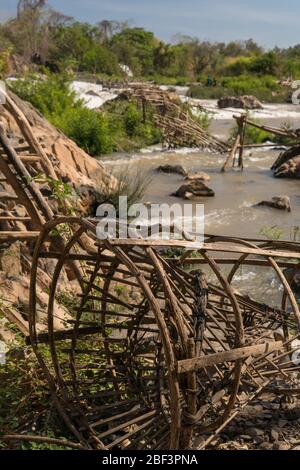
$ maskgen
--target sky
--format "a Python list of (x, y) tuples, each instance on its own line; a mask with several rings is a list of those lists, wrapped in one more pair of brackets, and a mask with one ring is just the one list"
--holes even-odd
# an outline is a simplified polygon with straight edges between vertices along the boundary
[[(286, 47), (300, 43), (299, 23), (300, 13), (300, 0), (159, 0), (49, 0), (49, 4), (55, 9), (78, 20), (95, 23), (104, 19), (121, 21), (128, 20), (132, 26), (140, 26), (155, 33), (160, 38), (170, 43), (175, 34), (180, 33), (204, 40), (217, 41), (243, 40), (252, 38), (266, 48), (277, 46)], [(0, 19), (3, 20), (13, 16), (16, 10), (17, 0), (0, 0)]]

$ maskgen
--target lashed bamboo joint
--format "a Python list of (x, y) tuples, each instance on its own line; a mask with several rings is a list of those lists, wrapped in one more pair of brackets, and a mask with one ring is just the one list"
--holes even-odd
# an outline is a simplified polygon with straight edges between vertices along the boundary
[[(283, 258), (293, 272), (298, 269), (299, 243), (248, 241), (233, 238), (206, 236), (203, 246), (197, 250), (199, 258), (189, 258), (190, 242), (181, 242), (180, 247), (186, 245), (186, 250), (180, 258), (171, 258), (158, 241), (140, 240), (96, 240), (93, 221), (65, 217), (48, 223), (43, 228), (35, 247), (31, 277), (30, 322), (30, 339), (49, 384), (53, 399), (62, 417), (82, 446), (88, 449), (175, 449), (192, 447), (194, 435), (201, 433), (207, 436), (203, 448), (255, 397), (266, 390), (276, 393), (297, 393), (299, 365), (293, 362), (294, 340), (299, 337), (300, 317), (297, 301), (279, 263)], [(273, 308), (235, 292), (231, 285), (235, 275), (242, 264), (251, 262), (255, 266), (258, 259), (269, 266), (282, 284), (283, 292), (282, 306)], [(54, 301), (59, 292), (59, 281), (66, 264), (71, 259), (81, 263), (83, 287), (76, 297), (73, 319), (67, 321), (65, 330), (54, 331)], [(36, 329), (36, 275), (39, 259), (47, 257), (56, 260), (48, 304), (48, 334), (38, 335)], [(47, 240), (54, 227), (58, 231), (61, 224), (70, 226), (70, 237), (61, 253), (49, 251)], [(84, 232), (95, 241), (95, 252), (82, 249), (79, 238)], [(233, 266), (228, 276), (224, 274), (220, 253), (232, 252), (235, 257), (228, 260)], [(169, 248), (179, 245), (178, 241), (169, 242)]]

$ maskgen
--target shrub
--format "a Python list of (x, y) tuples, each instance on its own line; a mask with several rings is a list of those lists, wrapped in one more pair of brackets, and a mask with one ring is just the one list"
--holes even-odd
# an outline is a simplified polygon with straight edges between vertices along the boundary
[(161, 134), (155, 125), (151, 108), (147, 107), (146, 119), (144, 123), (142, 110), (136, 103), (120, 100), (109, 102), (103, 107), (101, 112), (85, 108), (83, 101), (77, 99), (75, 92), (70, 89), (70, 76), (48, 74), (45, 79), (35, 76), (29, 76), (11, 83), (13, 90), (23, 99), (32, 103), (47, 119), (92, 156), (109, 153), (116, 150), (121, 151), (128, 151), (161, 142)]
[(203, 85), (195, 85), (191, 86), (188, 93), (190, 97), (201, 99), (219, 99), (225, 96), (233, 96), (252, 95), (256, 96), (259, 100), (269, 102), (288, 102), (289, 90), (281, 87), (273, 76), (265, 76), (261, 77), (250, 75), (242, 75), (233, 77), (230, 76), (221, 78), (217, 80), (217, 86), (211, 87), (207, 87)]
[(63, 75), (48, 74), (43, 80), (39, 76), (29, 75), (22, 79), (16, 81), (10, 82), (10, 86), (17, 95), (24, 100), (29, 102), (51, 121), (52, 117), (62, 116), (66, 109), (77, 107), (77, 108), (82, 107), (82, 102), (76, 99), (76, 93), (70, 89), (70, 77)]
[(141, 114), (137, 108), (134, 104), (135, 103), (129, 103), (129, 104), (125, 113), (124, 118), (124, 123), (127, 135), (132, 136), (137, 133), (141, 120)]
[(74, 140), (77, 144), (91, 155), (97, 155), (112, 152), (114, 148), (113, 141), (110, 133), (108, 121), (104, 114), (85, 108), (83, 102), (77, 99), (75, 92), (70, 89), (69, 83), (69, 78), (64, 75), (54, 75), (50, 74), (44, 81), (37, 77), (28, 77), (25, 79), (12, 82), (12, 88), (21, 98), (30, 102), (54, 125), (62, 131), (70, 138)]
[(78, 146), (79, 146), (92, 156), (109, 153), (114, 150), (113, 140), (109, 128), (108, 121), (105, 115), (86, 108), (67, 108), (62, 115), (52, 119), (53, 124), (63, 131), (66, 135), (76, 142)]
[[(244, 143), (247, 144), (258, 144), (266, 142), (266, 141), (271, 139), (271, 134), (265, 131), (249, 125), (246, 125), (245, 139)], [(236, 139), (238, 132), (238, 127), (236, 123), (235, 124), (231, 130), (231, 139), (234, 140)], [(258, 124), (260, 123), (259, 120), (251, 118), (252, 121), (257, 123)]]

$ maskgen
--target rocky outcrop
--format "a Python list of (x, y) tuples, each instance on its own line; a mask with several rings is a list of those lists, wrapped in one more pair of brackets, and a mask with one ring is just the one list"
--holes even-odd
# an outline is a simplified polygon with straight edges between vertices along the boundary
[(262, 104), (256, 97), (249, 95), (250, 96), (246, 95), (245, 96), (237, 97), (232, 96), (230, 97), (224, 97), (218, 100), (218, 106), (220, 109), (229, 108), (250, 109), (263, 109), (263, 105)]
[(255, 206), (265, 206), (277, 209), (286, 211), (291, 212), (291, 207), (290, 198), (287, 196), (280, 196), (276, 197), (273, 197), (271, 201), (262, 201)]
[(297, 179), (300, 178), (300, 146), (297, 145), (281, 153), (271, 168), (275, 177), (280, 178), (293, 178)]
[(203, 172), (199, 172), (192, 174), (190, 173), (187, 175), (185, 179), (188, 181), (200, 180), (201, 181), (210, 181), (211, 178), (210, 177), (207, 173)]
[[(65, 182), (72, 184), (76, 188), (82, 185), (101, 191), (104, 188), (116, 184), (115, 178), (107, 172), (102, 164), (97, 160), (89, 155), (74, 142), (53, 126), (29, 103), (25, 102), (12, 93), (9, 93), (18, 107), (24, 114), (34, 130), (34, 134), (41, 144), (52, 163), (55, 169), (57, 176)], [(13, 116), (9, 113), (5, 107), (0, 105), (0, 122), (6, 129), (9, 136), (13, 138), (16, 144), (23, 144), (23, 139)]]
[[(0, 256), (0, 296), (2, 300), (2, 307), (6, 316), (6, 309), (9, 309), (9, 314), (23, 323), (26, 328), (29, 312), (30, 271), (29, 254), (26, 247), (21, 242), (17, 241), (1, 251)], [(46, 329), (47, 317), (47, 307), (49, 300), (48, 293), (55, 265), (52, 260), (43, 260), (37, 272), (37, 319), (40, 330)], [(54, 329), (62, 329), (66, 327), (66, 322), (72, 318), (67, 309), (55, 300), (54, 305)], [(73, 282), (68, 279), (63, 269), (60, 283), (62, 292), (72, 295), (79, 293), (80, 289), (77, 281)], [(17, 324), (18, 328), (21, 325)]]
[(206, 185), (203, 181), (199, 180), (195, 180), (187, 183), (181, 186), (176, 192), (172, 194), (173, 196), (190, 200), (191, 199), (199, 197), (214, 197), (215, 195), (214, 191)]
[(187, 171), (185, 170), (183, 166), (179, 165), (170, 165), (168, 164), (160, 166), (155, 171), (173, 174), (177, 174), (185, 176), (187, 175)]

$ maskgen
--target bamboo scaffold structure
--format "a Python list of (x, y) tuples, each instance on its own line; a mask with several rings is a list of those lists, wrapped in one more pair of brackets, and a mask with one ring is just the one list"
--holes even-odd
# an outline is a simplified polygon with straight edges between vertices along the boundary
[[(59, 180), (52, 163), (35, 134), (29, 122), (24, 114), (16, 104), (11, 93), (2, 91), (5, 96), (5, 101), (2, 106), (12, 115), (18, 127), (23, 143), (17, 145), (10, 139), (4, 126), (0, 121), (0, 201), (5, 203), (2, 209), (0, 220), (7, 228), (0, 231), (0, 237), (1, 243), (10, 243), (18, 240), (24, 242), (33, 242), (37, 239), (44, 224), (56, 216), (50, 201), (53, 190), (51, 183)], [(76, 261), (71, 261), (71, 267), (78, 279), (82, 278)], [(63, 249), (64, 245), (63, 236), (58, 236), (54, 241), (58, 249)], [(25, 210), (25, 215), (20, 216), (16, 210), (17, 205)]]
[(174, 148), (186, 146), (191, 147), (196, 147), (216, 153), (223, 153), (229, 150), (228, 145), (213, 136), (199, 124), (195, 118), (194, 119), (175, 93), (164, 91), (158, 86), (140, 83), (133, 83), (124, 91), (125, 97), (136, 100), (141, 104), (143, 111), (144, 119), (146, 119), (147, 107), (151, 107), (155, 114), (155, 124), (161, 130), (165, 144), (170, 148)]
[[(272, 143), (258, 144), (245, 144), (245, 138), (247, 126), (261, 130), (282, 138), (287, 138), (294, 142), (294, 146), (299, 145), (300, 137), (300, 129), (278, 128), (258, 123), (250, 119), (247, 114), (242, 114), (240, 115), (234, 115), (233, 118), (235, 119), (237, 126), (237, 134), (234, 142), (222, 167), (221, 172), (225, 172), (228, 166), (232, 161), (232, 167), (236, 167), (243, 171), (244, 165), (244, 150), (247, 148), (253, 148), (257, 147), (262, 148), (273, 147), (276, 145)], [(236, 155), (238, 152), (238, 158), (236, 163)]]
[[(299, 269), (300, 252), (298, 243), (290, 242), (251, 240), (206, 235), (203, 244), (190, 240), (113, 239), (99, 240), (96, 236), (96, 221), (63, 217), (47, 223), (42, 229), (34, 250), (31, 277), (30, 314), (30, 340), (49, 385), (52, 398), (61, 416), (80, 444), (87, 449), (176, 449), (193, 448), (193, 438), (200, 433), (205, 436), (204, 448), (253, 399), (267, 390), (276, 393), (299, 393), (298, 380), (300, 365), (293, 360), (300, 331), (299, 306), (285, 272), (287, 268), (293, 273)], [(235, 292), (232, 283), (241, 266), (249, 264), (259, 269), (270, 268), (282, 287), (282, 303), (276, 307), (271, 307), (252, 297)], [(82, 290), (74, 299), (73, 319), (66, 321), (66, 329), (54, 330), (54, 302), (59, 292), (61, 274), (67, 262), (76, 259), (84, 268), (84, 284)], [(39, 260), (50, 257), (56, 264), (49, 293), (47, 333), (38, 334), (36, 327), (36, 283)], [(54, 252), (46, 248), (51, 231), (70, 225), (72, 234), (61, 252)], [(95, 251), (87, 251), (77, 246), (83, 232), (95, 241)], [(183, 249), (179, 257), (170, 257), (170, 249), (175, 247)], [(231, 264), (229, 275), (222, 268)]]

